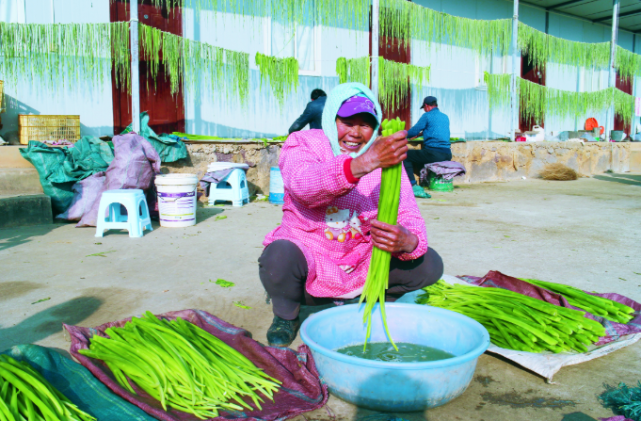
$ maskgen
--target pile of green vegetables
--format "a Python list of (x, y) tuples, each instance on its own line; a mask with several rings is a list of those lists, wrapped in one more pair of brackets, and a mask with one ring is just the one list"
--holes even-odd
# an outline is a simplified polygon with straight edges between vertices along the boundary
[(270, 377), (240, 353), (204, 330), (179, 318), (172, 321), (160, 320), (148, 311), (142, 318), (133, 318), (122, 327), (111, 328), (104, 330), (109, 337), (93, 336), (89, 349), (78, 350), (82, 355), (101, 360), (109, 367), (118, 383), (129, 392), (136, 394), (135, 386), (159, 401), (164, 409), (170, 408), (193, 414), (202, 420), (219, 416), (219, 410), (233, 410), (254, 409), (242, 398), (249, 398), (259, 410), (264, 399), (257, 392), (273, 400), (273, 395), (279, 388), (280, 382)]
[(547, 351), (558, 353), (568, 351), (587, 352), (587, 347), (606, 334), (604, 326), (594, 320), (586, 318), (583, 312), (555, 305), (521, 294), (506, 289), (460, 285), (450, 285), (440, 279), (436, 284), (425, 288), (426, 293), (417, 298), (417, 302), (454, 311), (472, 318), (480, 323), (488, 330), (492, 343), (503, 348), (537, 353)]
[(78, 408), (71, 401), (55, 388), (38, 372), (26, 362), (19, 362), (7, 355), (0, 355), (0, 421), (91, 421), (96, 419)]
[(554, 292), (563, 296), (567, 299), (569, 304), (597, 316), (619, 323), (625, 324), (634, 318), (634, 309), (628, 306), (609, 299), (588, 294), (579, 289), (569, 286), (555, 283), (532, 279), (520, 279), (536, 286)]
[[(391, 256), (389, 252), (373, 247), (370, 266), (359, 304), (366, 300), (366, 305), (363, 322), (368, 324), (364, 348), (371, 334), (371, 318), (374, 305), (379, 301), (385, 330), (390, 341), (396, 350), (398, 350), (389, 332), (386, 319), (385, 306), (385, 292), (389, 285), (389, 272)], [(382, 171), (377, 220), (394, 226), (397, 222), (402, 172), (402, 165), (398, 164), (392, 167), (384, 168)], [(391, 120), (384, 119), (382, 123), (382, 136), (388, 136), (405, 129), (405, 123), (398, 118)]]

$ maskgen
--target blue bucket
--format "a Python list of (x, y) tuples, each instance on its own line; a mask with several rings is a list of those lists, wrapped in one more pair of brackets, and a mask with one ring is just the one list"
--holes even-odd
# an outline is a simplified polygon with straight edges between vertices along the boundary
[(270, 186), (269, 201), (270, 203), (280, 205), (284, 204), (284, 185), (281, 173), (279, 167), (271, 167), (270, 172)]
[[(454, 354), (454, 358), (436, 361), (412, 363), (399, 363), (368, 360), (340, 354), (334, 350), (347, 346), (363, 344), (366, 333), (366, 325), (362, 323), (364, 305), (345, 305), (322, 311), (311, 316), (302, 324), (300, 332), (303, 342), (310, 347), (322, 380), (328, 385), (331, 393), (346, 401), (365, 408), (388, 412), (418, 411), (442, 405), (459, 396), (466, 390), (473, 376), (478, 358), (488, 348), (490, 341), (488, 332), (481, 324), (470, 318), (452, 311), (423, 305), (391, 303), (385, 305), (390, 333), (396, 342), (405, 342), (433, 347)], [(370, 342), (387, 342), (378, 303), (372, 312), (372, 332)]]

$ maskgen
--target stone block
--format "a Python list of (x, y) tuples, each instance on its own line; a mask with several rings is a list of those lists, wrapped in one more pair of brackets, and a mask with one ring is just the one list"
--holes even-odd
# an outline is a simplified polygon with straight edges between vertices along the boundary
[(23, 226), (51, 224), (53, 222), (52, 207), (50, 198), (43, 194), (36, 194), (34, 195), (4, 196), (0, 196), (0, 228), (7, 228)]

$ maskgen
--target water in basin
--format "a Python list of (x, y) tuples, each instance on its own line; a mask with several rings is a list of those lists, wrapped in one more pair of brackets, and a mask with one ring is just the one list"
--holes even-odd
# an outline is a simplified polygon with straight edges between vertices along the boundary
[(379, 342), (375, 343), (368, 343), (366, 349), (364, 350), (363, 344), (343, 347), (335, 350), (339, 353), (354, 357), (377, 361), (407, 363), (433, 361), (442, 360), (455, 357), (454, 355), (445, 351), (435, 348), (423, 345), (402, 342), (397, 343), (398, 351), (394, 349), (393, 345), (389, 342)]

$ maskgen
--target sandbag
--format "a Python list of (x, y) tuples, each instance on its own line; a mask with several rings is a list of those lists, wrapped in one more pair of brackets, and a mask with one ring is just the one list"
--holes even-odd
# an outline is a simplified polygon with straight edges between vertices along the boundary
[(74, 184), (72, 188), (73, 196), (72, 201), (68, 209), (63, 213), (56, 216), (57, 219), (61, 219), (69, 221), (79, 221), (85, 213), (89, 212), (93, 206), (99, 195), (105, 182), (106, 174), (105, 172), (99, 172)]
[[(114, 147), (114, 159), (106, 170), (105, 178), (102, 187), (98, 192), (95, 200), (90, 210), (83, 215), (76, 227), (96, 226), (100, 197), (103, 191), (117, 189), (138, 189), (147, 190), (151, 188), (156, 174), (160, 173), (160, 157), (150, 143), (141, 136), (134, 133), (125, 135), (115, 136), (112, 140)], [(148, 208), (154, 209), (155, 199), (154, 194), (147, 194)]]
[(17, 360), (27, 362), (58, 390), (82, 410), (100, 420), (156, 421), (156, 420), (134, 405), (129, 403), (110, 392), (108, 388), (92, 375), (85, 367), (64, 357), (54, 350), (34, 345), (18, 345), (1, 353), (8, 355)]
[[(296, 352), (288, 348), (266, 347), (253, 340), (248, 332), (232, 325), (206, 312), (198, 310), (184, 310), (156, 316), (170, 321), (179, 317), (200, 327), (241, 353), (269, 375), (281, 381), (282, 387), (274, 396), (274, 402), (267, 400), (262, 404), (262, 410), (228, 413), (221, 411), (220, 416), (212, 420), (221, 421), (239, 420), (250, 421), (270, 421), (287, 419), (324, 406), (329, 396), (327, 386), (321, 382), (309, 348), (303, 344)], [(158, 401), (144, 394), (134, 395), (116, 383), (111, 372), (102, 361), (86, 357), (78, 353), (78, 349), (87, 349), (93, 335), (106, 336), (104, 332), (108, 327), (123, 326), (130, 318), (92, 328), (63, 325), (71, 337), (71, 354), (109, 388), (112, 392), (142, 409), (149, 414), (163, 421), (195, 421), (199, 419), (193, 415), (174, 410), (164, 411)]]

